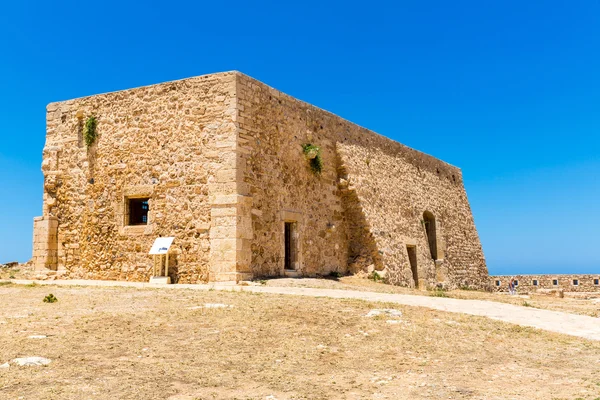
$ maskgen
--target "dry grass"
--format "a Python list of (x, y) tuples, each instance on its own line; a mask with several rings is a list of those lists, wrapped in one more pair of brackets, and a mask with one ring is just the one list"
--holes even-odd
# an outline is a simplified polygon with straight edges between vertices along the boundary
[[(483, 300), (499, 302), (522, 306), (559, 311), (595, 317), (600, 317), (600, 293), (590, 294), (598, 299), (589, 299), (577, 297), (567, 293), (565, 298), (559, 298), (547, 295), (510, 296), (504, 293), (493, 293), (465, 290), (444, 291), (443, 297)], [(270, 279), (263, 281), (267, 286), (302, 287), (368, 291), (376, 292), (421, 295), (430, 296), (433, 292), (389, 285), (356, 276), (344, 276), (337, 279), (294, 278)], [(32, 270), (30, 265), (22, 265), (16, 268), (0, 268), (0, 279), (36, 279), (39, 273)]]
[[(595, 299), (576, 298), (568, 296), (561, 298), (546, 295), (510, 296), (508, 294), (466, 290), (444, 291), (444, 297), (493, 301), (507, 303), (515, 305), (566, 312), (596, 317), (600, 317), (600, 303)], [(419, 295), (432, 295), (432, 292), (389, 285), (354, 276), (345, 276), (338, 279), (272, 279), (265, 281), (267, 286), (289, 286), (352, 290)]]
[[(22, 356), (44, 356), (54, 361), (47, 367), (12, 367), (0, 370), (0, 398), (82, 399), (264, 399), (271, 395), (278, 399), (449, 399), (600, 399), (600, 343), (520, 327), (483, 318), (387, 304), (403, 312), (399, 323), (388, 323), (385, 316), (370, 318), (363, 316), (370, 310), (387, 306), (359, 301), (210, 291), (133, 289), (129, 288), (55, 287), (5, 285), (0, 288), (0, 363)], [(233, 308), (196, 308), (206, 303), (225, 303)], [(51, 292), (59, 299), (57, 303), (43, 303), (43, 298)], [(48, 335), (47, 339), (28, 339), (30, 335)]]

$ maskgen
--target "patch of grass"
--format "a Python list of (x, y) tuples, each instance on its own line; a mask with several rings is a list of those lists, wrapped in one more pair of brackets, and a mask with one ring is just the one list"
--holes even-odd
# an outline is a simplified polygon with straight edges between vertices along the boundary
[(13, 282), (9, 282), (3, 281), (5, 282), (0, 282), (0, 286), (2, 286), (11, 285), (12, 283)]
[(320, 175), (322, 171), (323, 167), (323, 162), (321, 156), (321, 151), (320, 147), (309, 143), (302, 145), (304, 155), (308, 158), (311, 170), (316, 175)]
[(431, 291), (429, 295), (433, 297), (440, 297), (447, 298), (449, 297), (445, 290), (441, 288), (437, 288), (432, 291)]
[(9, 279), (16, 279), (16, 277), (15, 276), (11, 274), (9, 277)]
[(373, 271), (370, 275), (369, 273), (368, 279), (370, 279), (374, 281), (375, 282), (382, 282), (384, 281), (383, 277), (381, 277), (377, 271)]
[(54, 303), (58, 301), (58, 299), (51, 293), (44, 297), (43, 302), (48, 303)]
[(39, 285), (35, 282), (33, 282), (31, 283), (24, 286), (26, 287), (36, 287)]
[(522, 306), (527, 307), (538, 308), (536, 307), (532, 303), (526, 302), (528, 301), (523, 301)]
[(86, 121), (84, 127), (83, 134), (85, 143), (89, 148), (94, 143), (97, 137), (96, 129), (97, 125), (97, 120), (95, 116), (90, 116)]

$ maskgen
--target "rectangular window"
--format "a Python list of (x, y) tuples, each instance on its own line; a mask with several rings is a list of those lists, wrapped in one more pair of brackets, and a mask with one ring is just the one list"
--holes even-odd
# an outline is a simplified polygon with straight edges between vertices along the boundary
[(128, 198), (127, 201), (128, 216), (127, 219), (127, 225), (146, 225), (148, 222), (149, 202), (149, 198)]
[(538, 280), (535, 280), (535, 278), (532, 282), (533, 286), (538, 286)]
[(495, 283), (498, 288), (501, 284), (501, 281), (500, 280), (496, 280)]
[(555, 279), (553, 281), (552, 279), (552, 283), (554, 286), (558, 286), (558, 281), (559, 280)]
[(600, 279), (596, 279), (598, 278), (594, 279), (594, 285), (598, 286), (599, 284), (600, 286)]
[(514, 284), (515, 287), (519, 285), (519, 283), (517, 279), (516, 281), (515, 279)]
[(578, 279), (573, 279), (573, 286), (578, 286), (579, 284), (579, 283)]

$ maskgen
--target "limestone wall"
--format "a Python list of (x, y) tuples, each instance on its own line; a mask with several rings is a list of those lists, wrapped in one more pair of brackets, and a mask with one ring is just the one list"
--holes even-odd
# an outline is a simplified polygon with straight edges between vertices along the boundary
[[(43, 154), (44, 190), (43, 217), (57, 217), (58, 225), (56, 267), (67, 270), (71, 278), (148, 280), (153, 260), (147, 254), (154, 239), (159, 236), (176, 236), (171, 261), (171, 277), (180, 282), (208, 281), (209, 274), (218, 275), (220, 270), (211, 270), (211, 257), (233, 265), (228, 267), (215, 263), (218, 268), (235, 269), (235, 258), (228, 255), (228, 233), (216, 230), (210, 234), (213, 213), (220, 218), (220, 225), (235, 228), (237, 203), (226, 200), (227, 196), (236, 195), (236, 119), (235, 73), (222, 73), (50, 104), (47, 108), (47, 139)], [(126, 226), (126, 201), (127, 197), (150, 197), (149, 225)], [(83, 125), (90, 114), (98, 119), (96, 143), (88, 149), (82, 140)]]
[[(332, 271), (345, 272), (347, 261), (347, 238), (343, 215), (342, 201), (337, 186), (337, 173), (335, 141), (328, 138), (329, 126), (320, 128), (321, 116), (315, 110), (247, 76), (238, 74), (240, 165), (242, 184), (239, 192), (251, 199), (250, 217), (252, 222), (251, 259), (251, 269), (255, 276), (276, 276), (284, 273), (284, 221), (293, 221), (297, 223), (299, 270), (303, 275), (327, 274)], [(300, 145), (308, 142), (318, 143), (322, 150), (322, 155), (326, 162), (320, 178), (310, 171)]]
[[(63, 269), (74, 278), (148, 280), (153, 263), (147, 252), (156, 236), (175, 236), (170, 268), (172, 281), (185, 282), (226, 281), (284, 274), (284, 223), (292, 223), (296, 274), (309, 275), (377, 269), (390, 283), (424, 287), (443, 282), (449, 286), (485, 287), (489, 282), (483, 254), (462, 181), (460, 170), (278, 91), (238, 72), (229, 72), (49, 104), (47, 111), (47, 140), (43, 155), (44, 189), (43, 216), (35, 221), (34, 246), (37, 250), (36, 263), (46, 268)], [(129, 198), (149, 198), (150, 211), (148, 225), (127, 226)], [(320, 147), (324, 165), (321, 175), (313, 174), (301, 146), (309, 142)], [(88, 149), (83, 140), (83, 124), (91, 114), (98, 118), (98, 141)], [(411, 269), (407, 247), (415, 250), (417, 282)], [(426, 234), (431, 228), (437, 232), (435, 240)], [(430, 247), (437, 248), (436, 262)]]
[[(295, 213), (299, 222), (299, 236), (302, 257), (300, 269), (304, 275), (334, 271), (345, 272), (349, 266), (353, 271), (371, 266), (378, 270), (386, 269), (389, 281), (394, 284), (415, 285), (405, 245), (416, 246), (419, 282), (424, 287), (442, 281), (451, 286), (485, 287), (489, 284), (482, 250), (462, 181), (460, 170), (434, 158), (409, 148), (320, 109), (295, 99), (244, 75), (238, 74), (240, 162), (239, 170), (243, 177), (242, 193), (252, 200), (252, 223), (253, 231), (251, 269), (257, 275), (277, 275), (283, 272), (283, 210)], [(321, 146), (324, 166), (321, 176), (315, 176), (310, 170), (301, 148), (306, 142)], [(438, 262), (434, 262), (430, 251), (423, 216), (424, 211), (430, 211), (436, 218)]]
[(518, 281), (517, 292), (534, 292), (540, 289), (561, 289), (565, 292), (600, 292), (600, 274), (593, 275), (587, 274), (543, 274), (539, 275), (490, 276), (490, 284), (493, 290), (499, 292), (508, 292), (508, 285), (511, 279), (515, 279)]

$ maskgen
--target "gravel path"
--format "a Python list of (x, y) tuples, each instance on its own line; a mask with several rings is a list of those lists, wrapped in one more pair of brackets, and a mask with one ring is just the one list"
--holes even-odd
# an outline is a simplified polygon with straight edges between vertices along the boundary
[(16, 284), (30, 284), (34, 282), (41, 285), (81, 286), (113, 286), (147, 288), (182, 289), (243, 291), (287, 295), (336, 298), (341, 299), (357, 299), (369, 301), (393, 303), (411, 306), (425, 307), (437, 310), (481, 316), (516, 324), (584, 338), (594, 340), (600, 340), (600, 318), (512, 305), (498, 302), (478, 300), (467, 300), (414, 295), (381, 293), (349, 290), (289, 287), (218, 285), (197, 285), (193, 284), (161, 285), (137, 282), (109, 281), (74, 280), (35, 281), (27, 280), (10, 280)]

